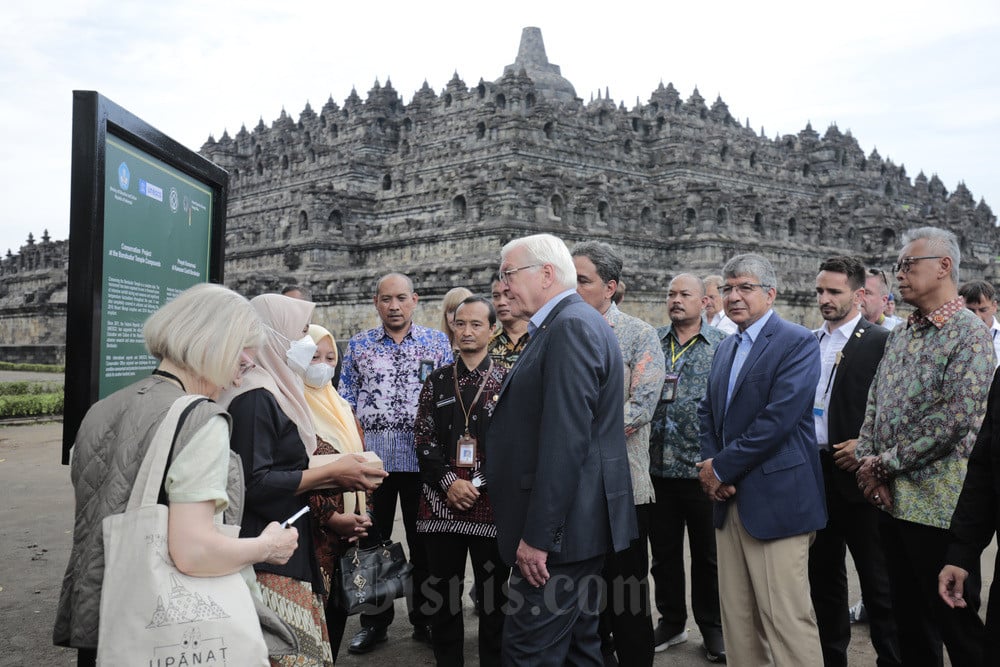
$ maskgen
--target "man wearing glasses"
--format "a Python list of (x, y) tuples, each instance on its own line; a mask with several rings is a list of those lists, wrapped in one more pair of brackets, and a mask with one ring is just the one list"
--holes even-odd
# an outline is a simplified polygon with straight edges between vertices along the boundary
[(561, 240), (546, 233), (513, 240), (502, 249), (500, 277), (507, 287), (512, 315), (529, 317), (529, 342), (501, 388), (488, 433), (485, 472), (493, 508), (501, 557), (514, 568), (509, 584), (510, 607), (503, 627), (503, 665), (561, 666), (565, 664), (601, 665), (598, 619), (601, 569), (609, 547), (621, 552), (638, 536), (623, 424), (624, 364), (613, 330), (601, 315), (576, 293), (577, 274), (569, 251)]
[(987, 329), (965, 305), (958, 293), (960, 250), (954, 233), (927, 226), (908, 233), (894, 270), (902, 299), (916, 309), (906, 323), (891, 334), (882, 360), (868, 396), (866, 414), (855, 452), (861, 466), (857, 473), (858, 485), (867, 500), (882, 510), (879, 527), (888, 571), (893, 608), (896, 616), (901, 659), (904, 665), (941, 665), (944, 642), (953, 665), (981, 665), (982, 623), (978, 615), (979, 597), (978, 561), (966, 584), (966, 608), (949, 609), (937, 594), (935, 583), (944, 563), (949, 540), (949, 525), (965, 476), (968, 458), (980, 426), (993, 370), (992, 343)]
[(747, 254), (734, 257), (723, 268), (725, 283), (721, 289), (726, 314), (740, 329), (720, 343), (712, 363), (706, 395), (698, 408), (702, 462), (698, 463), (701, 487), (713, 501), (722, 622), (727, 654), (747, 664), (820, 665), (823, 659), (809, 592), (807, 569), (809, 548), (814, 532), (826, 525), (827, 517), (813, 418), (813, 400), (820, 375), (819, 344), (810, 330), (782, 320), (772, 309), (778, 283), (771, 263), (761, 255)]

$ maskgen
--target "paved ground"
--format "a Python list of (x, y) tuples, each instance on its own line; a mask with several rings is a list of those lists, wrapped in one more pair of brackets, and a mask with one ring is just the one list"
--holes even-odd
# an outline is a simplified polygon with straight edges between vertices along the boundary
[[(73, 520), (73, 503), (68, 467), (60, 465), (61, 422), (46, 424), (0, 427), (0, 667), (75, 665), (75, 652), (51, 646), (51, 631), (62, 578), (68, 558)], [(390, 642), (367, 656), (352, 656), (343, 651), (338, 664), (390, 666), (433, 665), (431, 649), (410, 640), (405, 611), (398, 600), (397, 621), (390, 629)], [(690, 622), (690, 640), (656, 656), (655, 665), (697, 666), (706, 665), (701, 649), (701, 639), (696, 626)], [(875, 658), (868, 639), (867, 626), (855, 626), (850, 656), (850, 665), (874, 665)], [(475, 618), (466, 611), (468, 665), (475, 667)], [(993, 579), (994, 544), (987, 550), (983, 575), (986, 591)], [(352, 617), (348, 624), (344, 645), (358, 628), (357, 617)], [(850, 571), (851, 600), (858, 598), (857, 578)]]

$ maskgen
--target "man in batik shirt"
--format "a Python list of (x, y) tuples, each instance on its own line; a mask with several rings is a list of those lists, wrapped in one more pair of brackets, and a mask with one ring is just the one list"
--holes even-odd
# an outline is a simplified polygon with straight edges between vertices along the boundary
[(650, 441), (650, 471), (656, 498), (651, 506), (649, 532), (652, 565), (650, 570), (655, 584), (655, 604), (661, 617), (654, 631), (654, 647), (657, 653), (687, 640), (687, 602), (685, 598), (684, 534), (686, 529), (690, 546), (691, 566), (691, 604), (695, 620), (702, 634), (707, 659), (711, 662), (725, 661), (718, 583), (716, 548), (712, 502), (701, 490), (696, 465), (701, 459), (697, 408), (706, 391), (709, 374), (717, 346), (728, 334), (705, 323), (702, 314), (708, 299), (703, 281), (696, 276), (684, 273), (675, 277), (668, 286), (667, 305), (671, 324), (657, 330), (666, 364), (666, 379), (653, 417)]
[(954, 233), (927, 226), (907, 233), (894, 270), (902, 299), (917, 309), (905, 323), (892, 331), (869, 394), (864, 421), (855, 454), (862, 465), (857, 473), (859, 486), (869, 502), (884, 510), (879, 525), (886, 561), (903, 665), (942, 664), (942, 639), (954, 665), (979, 665), (983, 626), (978, 614), (979, 586), (978, 566), (966, 588), (967, 608), (950, 610), (937, 595), (936, 578), (944, 563), (949, 540), (949, 523), (963, 484), (968, 459), (980, 426), (994, 366), (989, 332), (965, 306), (958, 293), (960, 250)]
[[(419, 394), (424, 382), (436, 368), (452, 362), (451, 347), (445, 333), (412, 323), (412, 317), (418, 298), (409, 277), (391, 272), (378, 281), (374, 300), (382, 325), (351, 337), (345, 357), (339, 391), (352, 407), (364, 431), (365, 449), (377, 453), (389, 475), (372, 495), (375, 532), (385, 541), (391, 538), (398, 495), (413, 571), (413, 595), (410, 614), (414, 639), (430, 642), (423, 583), (428, 578), (425, 551), (415, 528), (421, 487), (418, 463), (414, 442), (414, 428)], [(350, 653), (365, 653), (387, 639), (387, 628), (394, 618), (391, 604), (384, 612), (361, 616), (361, 629), (347, 648)]]
[(518, 359), (529, 338), (527, 331), (527, 321), (513, 316), (509, 305), (507, 289), (500, 280), (494, 280), (492, 284), (492, 302), (496, 312), (496, 316), (501, 326), (500, 330), (490, 340), (488, 352), (494, 362), (505, 367), (509, 370)]
[(614, 331), (620, 347), (625, 366), (624, 383), (625, 391), (624, 427), (640, 536), (624, 551), (608, 554), (603, 573), (608, 585), (607, 604), (602, 616), (602, 626), (614, 634), (613, 643), (602, 631), (602, 650), (607, 657), (614, 651), (620, 664), (632, 667), (647, 667), (653, 663), (653, 632), (649, 602), (647, 544), (648, 508), (655, 498), (649, 474), (649, 444), (650, 424), (664, 380), (664, 357), (654, 328), (647, 323), (620, 311), (612, 300), (622, 269), (622, 259), (607, 243), (585, 241), (571, 250), (577, 273), (577, 292), (588, 303), (602, 313)]

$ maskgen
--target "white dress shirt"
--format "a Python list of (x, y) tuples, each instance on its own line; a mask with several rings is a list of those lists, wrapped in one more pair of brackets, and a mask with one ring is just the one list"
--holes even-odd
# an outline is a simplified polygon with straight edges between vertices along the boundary
[(821, 377), (816, 389), (814, 407), (814, 418), (817, 442), (821, 449), (829, 449), (828, 418), (829, 400), (837, 368), (841, 359), (843, 349), (849, 340), (851, 334), (861, 318), (859, 313), (853, 318), (833, 331), (829, 331), (829, 323), (825, 324), (814, 332), (819, 341), (821, 357)]
[(709, 323), (712, 326), (722, 331), (728, 335), (738, 332), (738, 328), (736, 324), (722, 312), (720, 311), (713, 317)]
[(995, 362), (998, 367), (1000, 367), (1000, 323), (994, 316), (992, 325), (990, 329), (990, 333), (992, 337), (995, 355), (996, 359)]

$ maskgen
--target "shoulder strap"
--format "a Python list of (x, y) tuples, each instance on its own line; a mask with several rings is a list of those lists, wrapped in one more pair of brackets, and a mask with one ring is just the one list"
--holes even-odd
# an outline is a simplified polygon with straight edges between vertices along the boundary
[(175, 401), (160, 424), (144, 457), (134, 484), (126, 509), (127, 512), (141, 506), (156, 504), (162, 488), (164, 476), (176, 441), (177, 435), (184, 420), (197, 404), (208, 399), (198, 395), (185, 395)]

